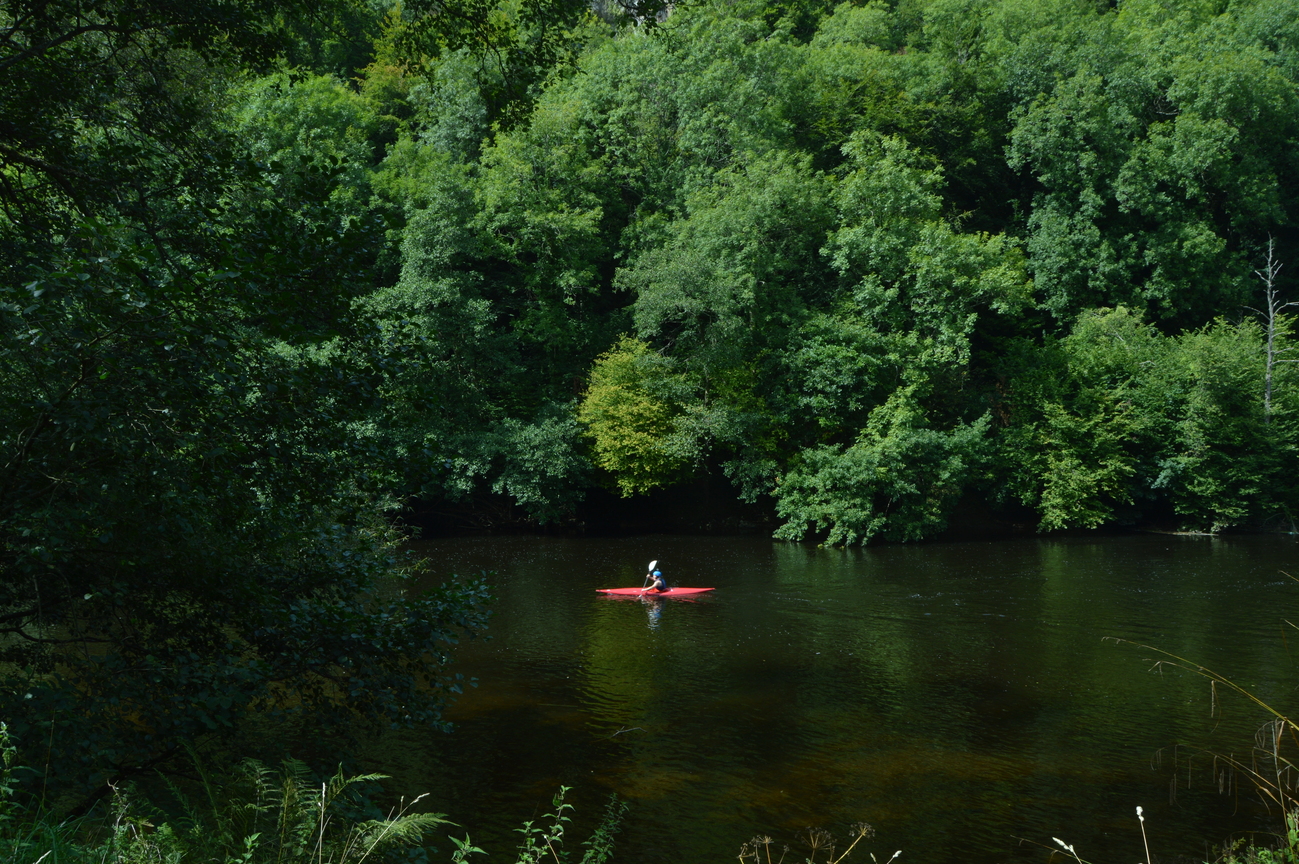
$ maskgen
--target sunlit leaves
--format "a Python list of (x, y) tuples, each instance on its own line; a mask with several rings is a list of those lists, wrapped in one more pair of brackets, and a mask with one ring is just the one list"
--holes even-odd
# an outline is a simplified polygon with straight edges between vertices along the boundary
[(634, 318), (641, 333), (674, 340), (707, 368), (732, 366), (741, 359), (746, 345), (766, 341), (799, 318), (801, 305), (823, 291), (826, 275), (818, 255), (830, 217), (827, 178), (811, 173), (805, 161), (779, 156), (767, 159), (753, 158), (744, 168), (719, 171), (711, 186), (694, 194), (687, 202), (688, 217), (665, 229), (669, 237), (662, 247), (646, 252), (618, 276), (618, 284), (635, 292)]
[(857, 440), (846, 448), (825, 446), (805, 449), (776, 484), (777, 513), (788, 521), (775, 532), (778, 538), (800, 540), (811, 530), (827, 532), (825, 543), (848, 545), (867, 542), (877, 536), (895, 540), (915, 540), (943, 529), (948, 512), (986, 452), (987, 418), (943, 432), (927, 424), (911, 390), (903, 389), (874, 410)]
[(645, 343), (624, 337), (614, 349), (598, 358), (594, 366), (588, 390), (578, 410), (578, 418), (594, 442), (595, 464), (613, 475), (620, 491), (626, 496), (662, 486), (677, 478), (686, 463), (669, 445), (673, 422), (681, 413), (681, 406), (663, 395), (664, 385), (672, 386), (670, 367), (663, 359), (653, 353)]
[[(1015, 409), (1005, 440), (1004, 457), (1014, 462), (1010, 487), (1019, 498), (1042, 512), (1042, 528), (1098, 527), (1158, 497), (1167, 499), (1181, 526), (1213, 531), (1265, 516), (1290, 490), (1295, 453), (1285, 432), (1269, 428), (1262, 411), (1262, 368), (1264, 357), (1259, 328), (1250, 321), (1235, 326), (1223, 321), (1176, 337), (1164, 337), (1129, 310), (1120, 308), (1085, 313), (1067, 338), (1043, 351), (1025, 356), (1036, 368), (1021, 367), (1013, 380)], [(1286, 400), (1298, 396), (1288, 383)]]
[[(1242, 302), (1248, 275), (1247, 259), (1294, 204), (1281, 176), (1290, 169), (1278, 144), (1293, 137), (1295, 83), (1276, 69), (1276, 54), (1242, 36), (1230, 15), (1218, 15), (1212, 6), (1135, 3), (1085, 29), (1069, 24), (1076, 42), (1053, 51), (1054, 81), (1028, 69), (1011, 73), (1016, 84), (1036, 77), (1037, 92), (1024, 90), (1011, 136), (1010, 164), (1030, 172), (1039, 185), (1028, 220), (1030, 264), (1046, 307), (1064, 322), (1088, 306), (1125, 303), (1186, 325), (1202, 324), (1218, 310)], [(1022, 50), (1012, 53), (1011, 67), (1043, 59)]]

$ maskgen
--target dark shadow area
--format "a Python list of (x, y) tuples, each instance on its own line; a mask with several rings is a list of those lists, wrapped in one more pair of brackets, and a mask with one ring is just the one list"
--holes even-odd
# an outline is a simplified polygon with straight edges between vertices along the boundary
[[(417, 530), (421, 539), (485, 534), (529, 534), (607, 537), (659, 533), (721, 535), (772, 534), (781, 523), (769, 496), (753, 504), (739, 500), (730, 482), (721, 473), (712, 473), (683, 484), (627, 498), (602, 488), (591, 488), (569, 517), (546, 525), (538, 522), (504, 496), (485, 495), (458, 502), (438, 501), (412, 501), (409, 510), (402, 514), (402, 523)], [(1010, 538), (1036, 535), (1039, 517), (1032, 509), (1017, 505), (995, 505), (978, 496), (968, 496), (955, 507), (945, 531), (931, 539), (939, 541)], [(806, 540), (818, 543), (825, 536), (812, 534)]]
[(772, 533), (779, 524), (770, 498), (751, 504), (739, 500), (729, 481), (721, 474), (708, 474), (685, 484), (626, 498), (599, 487), (588, 489), (586, 496), (566, 519), (545, 525), (538, 522), (503, 496), (481, 496), (459, 502), (437, 501), (412, 501), (401, 522), (418, 530), (421, 538), (491, 534), (533, 533), (566, 536), (617, 536), (646, 533), (713, 534), (723, 535)]
[[(461, 501), (413, 500), (399, 521), (415, 530), (419, 539), (462, 536), (527, 534), (574, 537), (613, 537), (645, 534), (724, 535), (770, 535), (783, 522), (775, 511), (775, 501), (768, 496), (753, 504), (739, 500), (731, 483), (718, 471), (679, 485), (625, 498), (602, 487), (591, 487), (572, 513), (558, 521), (542, 524), (504, 495), (479, 495)], [(1177, 534), (1185, 533), (1185, 517), (1178, 516), (1170, 502), (1142, 502), (1141, 506), (1119, 507), (1112, 522), (1104, 526), (1039, 532), (1040, 514), (1019, 503), (996, 503), (975, 492), (962, 498), (952, 510), (945, 530), (921, 542), (954, 542), (1040, 536), (1062, 537), (1128, 533), (1132, 531)], [(1222, 533), (1293, 533), (1293, 523), (1288, 518), (1276, 517), (1266, 522), (1235, 527)], [(825, 539), (825, 532), (812, 532), (804, 541), (817, 544)], [(878, 537), (872, 545), (890, 542)]]

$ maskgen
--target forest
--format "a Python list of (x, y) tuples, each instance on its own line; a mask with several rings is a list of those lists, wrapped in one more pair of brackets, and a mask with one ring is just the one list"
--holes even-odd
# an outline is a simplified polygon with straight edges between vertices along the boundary
[(258, 728), (305, 728), (344, 740), (358, 729), (440, 724), (445, 697), (462, 685), (444, 670), (454, 644), (485, 626), (484, 583), (458, 579), (418, 596), (399, 588), (425, 565), (403, 550), (399, 515), (413, 501), (514, 509), (529, 526), (564, 526), (594, 489), (630, 499), (716, 475), (774, 515), (775, 538), (840, 546), (938, 535), (961, 500), (1030, 513), (1038, 531), (1158, 524), (1185, 531), (1294, 530), (1299, 503), (1299, 377), (1291, 311), (1299, 300), (1299, 4), (1290, 0), (593, 0), (2, 0), (0, 33), (0, 713), (38, 779), (83, 812), (125, 779), (184, 758), (194, 741), (248, 742)]

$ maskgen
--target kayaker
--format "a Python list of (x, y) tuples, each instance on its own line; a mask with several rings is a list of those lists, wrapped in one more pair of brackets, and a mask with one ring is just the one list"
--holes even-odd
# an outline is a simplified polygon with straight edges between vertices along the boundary
[(650, 563), (649, 572), (646, 578), (647, 582), (652, 582), (644, 591), (651, 592), (661, 593), (670, 590), (668, 585), (661, 572), (657, 567), (657, 560)]

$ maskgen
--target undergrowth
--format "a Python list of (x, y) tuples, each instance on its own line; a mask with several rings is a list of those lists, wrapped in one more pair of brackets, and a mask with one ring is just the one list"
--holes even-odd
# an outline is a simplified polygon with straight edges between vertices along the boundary
[[(105, 814), (63, 820), (41, 806), (25, 807), (16, 799), (14, 749), (5, 724), (0, 723), (0, 860), (8, 864), (354, 864), (429, 861), (427, 847), (443, 830), (458, 827), (442, 814), (414, 811), (426, 795), (402, 802), (381, 819), (356, 816), (359, 787), (387, 778), (381, 774), (344, 775), (342, 771), (323, 781), (314, 780), (303, 763), (287, 759), (277, 771), (253, 760), (244, 760), (220, 783), (195, 758), (199, 792), (189, 795), (170, 782), (165, 783), (174, 804), (166, 813), (128, 787), (114, 790)], [(564, 802), (568, 787), (561, 787), (541, 825), (525, 822), (515, 864), (568, 864), (572, 858), (563, 845), (573, 806)], [(612, 796), (597, 827), (585, 842), (580, 864), (606, 864), (628, 805)], [(445, 834), (452, 864), (461, 864), (485, 852), (473, 844), (468, 834)]]

